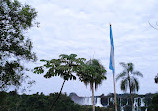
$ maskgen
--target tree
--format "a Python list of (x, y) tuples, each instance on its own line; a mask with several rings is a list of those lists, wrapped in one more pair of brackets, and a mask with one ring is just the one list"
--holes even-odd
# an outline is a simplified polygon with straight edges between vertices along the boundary
[(75, 74), (79, 68), (84, 63), (85, 59), (83, 58), (76, 58), (77, 56), (76, 54), (72, 54), (68, 55), (64, 54), (60, 54), (62, 55), (59, 55), (59, 59), (46, 60), (42, 60), (40, 61), (45, 62), (47, 63), (42, 66), (38, 67), (35, 67), (34, 69), (34, 73), (35, 73), (39, 74), (44, 73), (44, 68), (48, 69), (48, 70), (44, 76), (46, 78), (50, 78), (55, 76), (59, 76), (64, 79), (62, 86), (60, 90), (60, 92), (58, 96), (54, 102), (53, 103), (51, 108), (52, 110), (52, 106), (53, 107), (60, 96), (64, 85), (66, 81), (71, 80), (76, 80), (76, 78)]
[[(8, 92), (8, 93), (3, 91), (1, 92), (0, 90), (0, 98), (1, 96), (0, 105), (0, 111), (50, 111), (49, 109), (51, 105), (51, 103), (58, 95), (58, 93), (50, 93), (49, 95), (45, 95), (41, 93), (41, 94), (37, 92), (36, 94), (28, 95), (24, 94), (20, 95), (15, 93), (16, 92)], [(65, 94), (61, 94), (59, 101), (58, 99), (58, 104), (55, 106), (53, 111), (91, 111), (92, 109), (93, 108), (89, 106), (79, 105), (73, 102), (70, 97)], [(96, 107), (96, 111), (113, 111), (112, 109), (103, 107)], [(6, 97), (5, 101), (3, 101), (4, 96)]]
[(154, 81), (155, 79), (155, 83), (158, 83), (158, 73), (156, 77), (155, 75)]
[(98, 87), (98, 84), (99, 86), (102, 82), (102, 81), (106, 79), (105, 72), (106, 74), (106, 71), (102, 64), (96, 59), (94, 59), (87, 61), (86, 64), (82, 65), (81, 70), (78, 71), (77, 75), (78, 75), (80, 80), (81, 80), (82, 83), (83, 81), (86, 86), (89, 84), (90, 84), (90, 88), (92, 92), (92, 99), (93, 107), (93, 111), (95, 111), (94, 96), (94, 86), (95, 84), (95, 89), (99, 88)]
[(158, 93), (156, 94), (154, 94), (150, 103), (148, 110), (151, 111), (157, 111), (158, 107)]
[(143, 77), (143, 74), (142, 73), (138, 71), (134, 71), (134, 67), (133, 63), (127, 63), (127, 64), (123, 62), (121, 62), (120, 65), (124, 68), (123, 72), (117, 75), (116, 80), (122, 79), (121, 80), (121, 90), (125, 91), (126, 93), (127, 89), (128, 88), (129, 88), (130, 94), (132, 105), (132, 109), (134, 110), (133, 102), (132, 93), (134, 93), (134, 92), (139, 90), (139, 84), (137, 78), (134, 76), (138, 76)]
[(19, 4), (21, 3), (16, 0), (0, 0), (0, 89), (3, 89), (9, 87), (10, 85), (19, 86), (20, 86), (25, 77), (24, 75), (24, 71), (26, 68), (21, 64), (22, 60), (29, 61), (36, 61), (36, 56), (34, 52), (32, 52), (32, 43), (30, 39), (25, 36), (24, 35), (25, 30), (26, 31), (33, 26), (33, 22), (35, 19), (37, 15), (37, 13), (33, 7), (32, 9), (29, 5), (25, 5)]

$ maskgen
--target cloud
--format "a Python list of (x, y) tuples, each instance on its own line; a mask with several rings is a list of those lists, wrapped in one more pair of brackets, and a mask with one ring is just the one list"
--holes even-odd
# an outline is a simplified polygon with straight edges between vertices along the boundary
[[(57, 58), (59, 54), (66, 53), (66, 54), (75, 53), (80, 57), (85, 57), (86, 59), (95, 58), (99, 59), (106, 68), (108, 72), (107, 73), (107, 79), (98, 89), (94, 95), (100, 95), (98, 94), (113, 92), (113, 88), (112, 75), (108, 68), (109, 62), (110, 48), (109, 29), (109, 25), (111, 22), (113, 31), (115, 50), (115, 54), (116, 74), (122, 71), (121, 67), (118, 62), (133, 62), (135, 65), (135, 69), (140, 71), (144, 74), (144, 78), (140, 78), (139, 81), (141, 87), (139, 93), (156, 92), (158, 86), (154, 84), (153, 80), (158, 71), (157, 70), (158, 63), (155, 61), (158, 61), (158, 53), (155, 52), (158, 50), (158, 45), (157, 30), (154, 30), (148, 23), (150, 20), (152, 24), (156, 23), (158, 17), (157, 13), (158, 7), (157, 9), (158, 0), (138, 0), (121, 0), (117, 1), (113, 0), (108, 1), (102, 0), (47, 0), (19, 0), (23, 3), (27, 3), (32, 5), (32, 7), (35, 7), (38, 12), (38, 16), (37, 21), (41, 22), (39, 28), (32, 28), (27, 35), (31, 38), (34, 44), (34, 49), (40, 59), (48, 59)], [(54, 78), (49, 80), (36, 76), (32, 77), (37, 81), (35, 86), (33, 86), (32, 92), (43, 91), (44, 93), (57, 92), (59, 91), (59, 87), (62, 83), (62, 79), (58, 78)], [(88, 96), (91, 94), (90, 90), (85, 87), (82, 82), (76, 81), (71, 81), (66, 83), (64, 91), (68, 93), (77, 91), (75, 92), (82, 96)], [(117, 93), (121, 93), (119, 83), (117, 83)], [(77, 90), (82, 87), (83, 90)]]

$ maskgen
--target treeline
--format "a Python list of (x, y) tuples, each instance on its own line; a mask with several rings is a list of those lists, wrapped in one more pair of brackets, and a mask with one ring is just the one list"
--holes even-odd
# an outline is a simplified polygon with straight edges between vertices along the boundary
[[(48, 95), (44, 95), (43, 93), (39, 93), (37, 92), (36, 94), (28, 95), (24, 94), (20, 95), (15, 91), (11, 91), (7, 93), (8, 92), (1, 91), (0, 94), (0, 111), (50, 111), (50, 109), (52, 106), (53, 101), (57, 98), (58, 94), (59, 93), (51, 93)], [(66, 95), (68, 94), (61, 94), (60, 98), (57, 102), (53, 107), (53, 111), (92, 111), (92, 107), (90, 106), (82, 106), (74, 103), (69, 96)], [(146, 94), (145, 97), (145, 102), (148, 107), (148, 111), (157, 111), (158, 107), (158, 94)], [(112, 103), (108, 108), (100, 107), (96, 107), (96, 111), (114, 111), (114, 106)], [(127, 106), (125, 109), (125, 111), (129, 111), (131, 110), (131, 106)], [(145, 111), (145, 107), (144, 109), (140, 109), (143, 111)], [(120, 109), (118, 106), (118, 111), (120, 111)]]
[[(8, 93), (3, 91), (1, 92), (0, 93), (0, 111), (50, 111), (51, 105), (52, 107), (52, 102), (57, 98), (58, 94), (59, 93), (52, 93), (48, 95), (44, 95), (43, 93), (38, 93), (30, 95), (23, 94), (21, 95), (17, 94), (17, 92), (16, 91), (12, 91)], [(53, 108), (53, 111), (92, 111), (92, 107), (90, 106), (81, 106), (77, 104), (76, 104), (72, 101), (70, 97), (69, 97), (65, 94), (61, 94), (60, 98), (57, 102)], [(113, 111), (112, 108), (104, 108), (96, 107), (96, 111)]]

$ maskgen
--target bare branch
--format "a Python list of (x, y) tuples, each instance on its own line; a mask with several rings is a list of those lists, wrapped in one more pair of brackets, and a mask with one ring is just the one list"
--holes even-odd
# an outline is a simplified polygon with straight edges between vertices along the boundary
[[(149, 25), (153, 28), (157, 30), (158, 30), (158, 28), (154, 27), (148, 20)], [(156, 24), (158, 27), (157, 21)]]

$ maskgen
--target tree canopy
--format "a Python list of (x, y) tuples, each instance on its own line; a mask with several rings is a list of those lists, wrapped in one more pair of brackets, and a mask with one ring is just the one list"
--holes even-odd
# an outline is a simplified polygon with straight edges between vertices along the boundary
[[(76, 73), (82, 63), (84, 63), (85, 59), (83, 58), (75, 58), (78, 56), (75, 54), (71, 54), (69, 55), (65, 54), (61, 54), (58, 59), (46, 60), (43, 59), (39, 61), (44, 62), (46, 63), (42, 66), (36, 67), (34, 69), (34, 73), (40, 74), (45, 73), (44, 77), (46, 78), (50, 78), (55, 76), (59, 76), (65, 80), (67, 81), (70, 80), (76, 80), (76, 77), (74, 73)], [(45, 69), (49, 69), (46, 72), (45, 71), (44, 73)]]
[(80, 68), (82, 69), (78, 70), (77, 76), (78, 75), (81, 82), (85, 82), (84, 83), (87, 87), (87, 84), (90, 84), (90, 88), (92, 92), (92, 99), (93, 107), (93, 111), (95, 111), (94, 96), (94, 86), (95, 84), (95, 89), (99, 88), (98, 87), (98, 84), (99, 86), (102, 82), (102, 81), (106, 79), (105, 72), (106, 74), (106, 71), (102, 64), (96, 59), (90, 59), (90, 60), (85, 63), (87, 64), (83, 64)]
[(31, 61), (36, 61), (36, 56), (32, 49), (33, 48), (31, 40), (27, 37), (25, 36), (24, 32), (33, 26), (35, 18), (36, 18), (37, 14), (37, 13), (34, 8), (32, 8), (28, 5), (23, 5), (19, 2), (17, 0), (11, 1), (13, 0), (0, 0), (0, 89), (2, 89), (7, 87), (11, 85), (18, 86), (20, 86), (22, 82), (24, 79), (24, 71), (26, 68), (21, 64), (22, 60)]
[(106, 71), (102, 64), (96, 59), (93, 59), (88, 61), (87, 60), (86, 64), (82, 65), (82, 66), (81, 68), (77, 74), (78, 74), (80, 80), (85, 83), (85, 85), (89, 84), (93, 84), (95, 85), (95, 89), (97, 89), (98, 85), (102, 83), (102, 80), (106, 79), (106, 75), (105, 77)]
[(85, 59), (83, 58), (75, 58), (78, 56), (75, 54), (71, 54), (69, 55), (65, 54), (61, 54), (58, 59), (46, 60), (41, 60), (41, 61), (46, 63), (42, 66), (36, 67), (34, 69), (34, 73), (41, 74), (41, 73), (45, 73), (44, 77), (46, 78), (50, 78), (55, 76), (59, 76), (64, 79), (63, 83), (58, 96), (54, 101), (51, 107), (50, 106), (50, 110), (52, 110), (55, 104), (59, 98), (61, 94), (63, 88), (66, 81), (71, 80), (76, 80), (76, 75), (75, 75), (80, 68), (82, 64), (84, 64)]
[[(12, 91), (8, 93), (7, 93), (3, 91), (2, 93), (0, 90), (0, 99), (1, 97), (0, 106), (0, 111), (50, 111), (49, 109), (51, 105), (51, 103), (58, 95), (58, 93), (50, 93), (49, 95), (45, 95), (42, 93), (37, 92), (36, 94), (28, 95), (24, 94), (20, 95), (16, 93), (18, 92)], [(70, 97), (65, 94), (61, 94), (61, 99), (59, 99), (53, 111), (90, 111), (93, 109), (89, 106), (83, 106), (76, 104), (72, 101)], [(111, 109), (103, 107), (96, 107), (96, 111), (112, 111)]]

